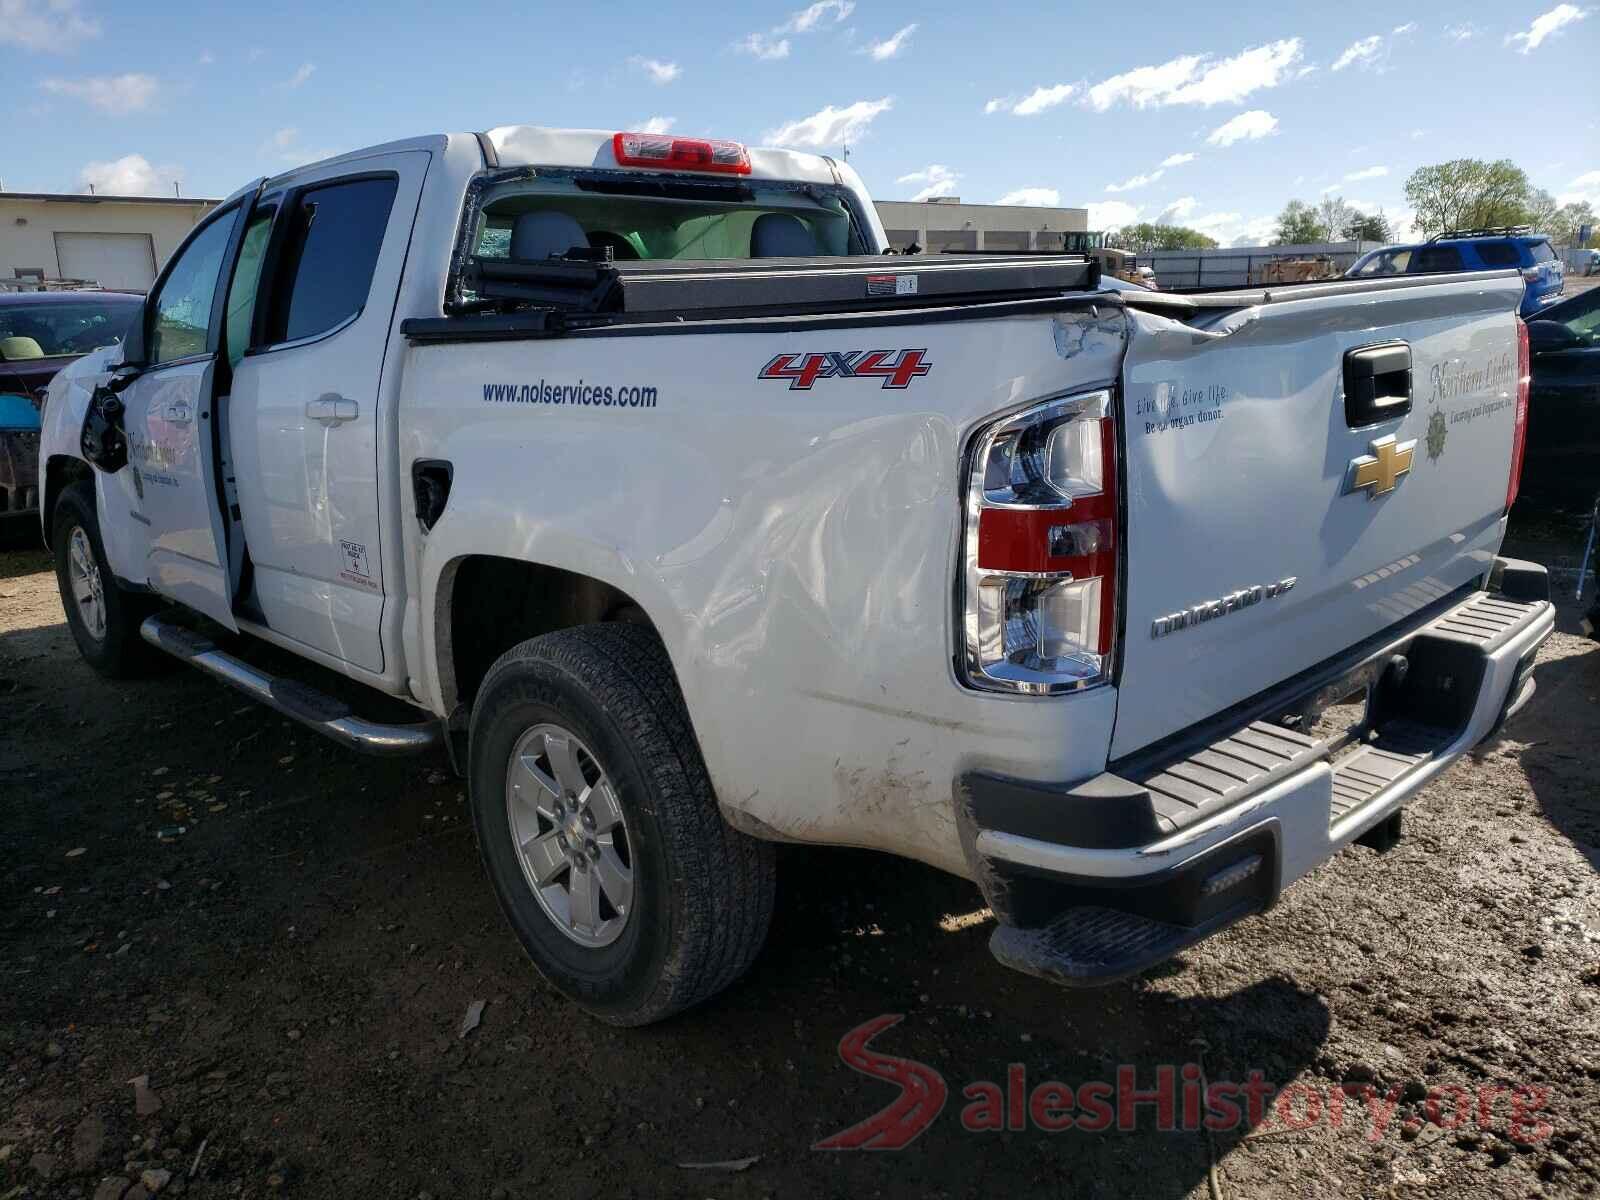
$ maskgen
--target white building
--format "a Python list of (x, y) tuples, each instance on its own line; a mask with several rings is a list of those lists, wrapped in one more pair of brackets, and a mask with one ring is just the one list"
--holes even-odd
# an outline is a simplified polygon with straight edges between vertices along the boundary
[(0, 192), (0, 282), (33, 276), (92, 281), (108, 288), (147, 291), (161, 265), (193, 227), (218, 201), (205, 199)]
[(939, 197), (919, 202), (879, 201), (875, 204), (891, 245), (902, 250), (913, 242), (929, 253), (957, 250), (1017, 251), (1024, 250), (1081, 252), (1100, 245), (1099, 235), (1089, 231), (1087, 209), (961, 203), (959, 197)]

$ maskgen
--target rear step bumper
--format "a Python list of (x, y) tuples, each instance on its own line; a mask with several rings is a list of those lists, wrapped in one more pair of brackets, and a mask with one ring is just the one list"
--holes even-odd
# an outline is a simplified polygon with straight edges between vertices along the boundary
[(225, 652), (201, 634), (154, 614), (141, 624), (140, 633), (146, 642), (196, 667), (276, 711), (341, 744), (367, 754), (388, 757), (420, 754), (443, 744), (443, 726), (438, 720), (412, 724), (380, 724), (359, 717), (343, 702), (296, 681), (273, 677)]
[(979, 882), (999, 920), (990, 948), (1004, 964), (1063, 983), (1089, 985), (1125, 978), (1275, 902), (1282, 889), (1393, 815), (1434, 777), (1498, 729), (1532, 696), (1534, 656), (1555, 626), (1543, 567), (1501, 559), (1495, 577), (1503, 592), (1478, 592), (1362, 656), (1330, 685), (1325, 679), (1314, 691), (1336, 698), (1366, 688), (1368, 727), (1360, 737), (1319, 740), (1260, 720), (1213, 732), (1161, 760), (1129, 763), (1137, 768), (1058, 788), (974, 773), (962, 779), (962, 819), (977, 861)]

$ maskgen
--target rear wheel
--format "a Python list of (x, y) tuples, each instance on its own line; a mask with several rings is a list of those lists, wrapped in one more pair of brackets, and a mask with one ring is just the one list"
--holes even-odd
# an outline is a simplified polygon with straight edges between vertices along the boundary
[(120, 589), (111, 573), (102, 543), (91, 484), (79, 482), (64, 490), (54, 513), (52, 540), (60, 595), (70, 629), (84, 660), (107, 678), (126, 678), (151, 673), (161, 657), (139, 637), (139, 625), (155, 608), (149, 597)]
[(470, 732), (470, 794), (473, 819), (487, 872), (513, 929), (544, 978), (591, 1013), (613, 1024), (642, 1026), (709, 998), (739, 977), (758, 953), (771, 920), (774, 889), (774, 847), (733, 830), (722, 819), (663, 646), (649, 627), (607, 623), (566, 630), (522, 642), (493, 664), (478, 692)]

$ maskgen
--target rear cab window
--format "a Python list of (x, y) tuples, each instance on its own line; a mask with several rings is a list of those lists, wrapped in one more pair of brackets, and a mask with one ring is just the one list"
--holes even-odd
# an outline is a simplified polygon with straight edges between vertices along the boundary
[[(616, 261), (684, 260), (695, 261), (782, 257), (839, 256), (868, 253), (854, 227), (848, 206), (829, 189), (750, 180), (682, 183), (621, 172), (597, 172), (553, 177), (542, 173), (485, 187), (470, 252), (483, 259), (509, 259), (519, 218), (534, 214), (556, 214), (543, 221), (546, 236), (524, 240), (537, 257), (560, 256), (569, 250), (609, 252)], [(575, 244), (561, 248), (563, 238)]]
[(1528, 248), (1531, 253), (1533, 262), (1537, 264), (1554, 260), (1556, 256), (1548, 240), (1529, 244)]

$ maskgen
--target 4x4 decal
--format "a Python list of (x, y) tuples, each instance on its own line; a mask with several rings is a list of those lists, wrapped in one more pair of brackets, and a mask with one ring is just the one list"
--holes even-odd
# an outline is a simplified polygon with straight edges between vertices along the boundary
[(876, 378), (881, 380), (881, 388), (906, 389), (912, 380), (929, 374), (932, 366), (924, 358), (926, 348), (912, 349), (814, 353), (791, 353), (775, 355), (757, 374), (761, 380), (787, 380), (791, 390), (809, 390), (818, 379), (845, 378)]

